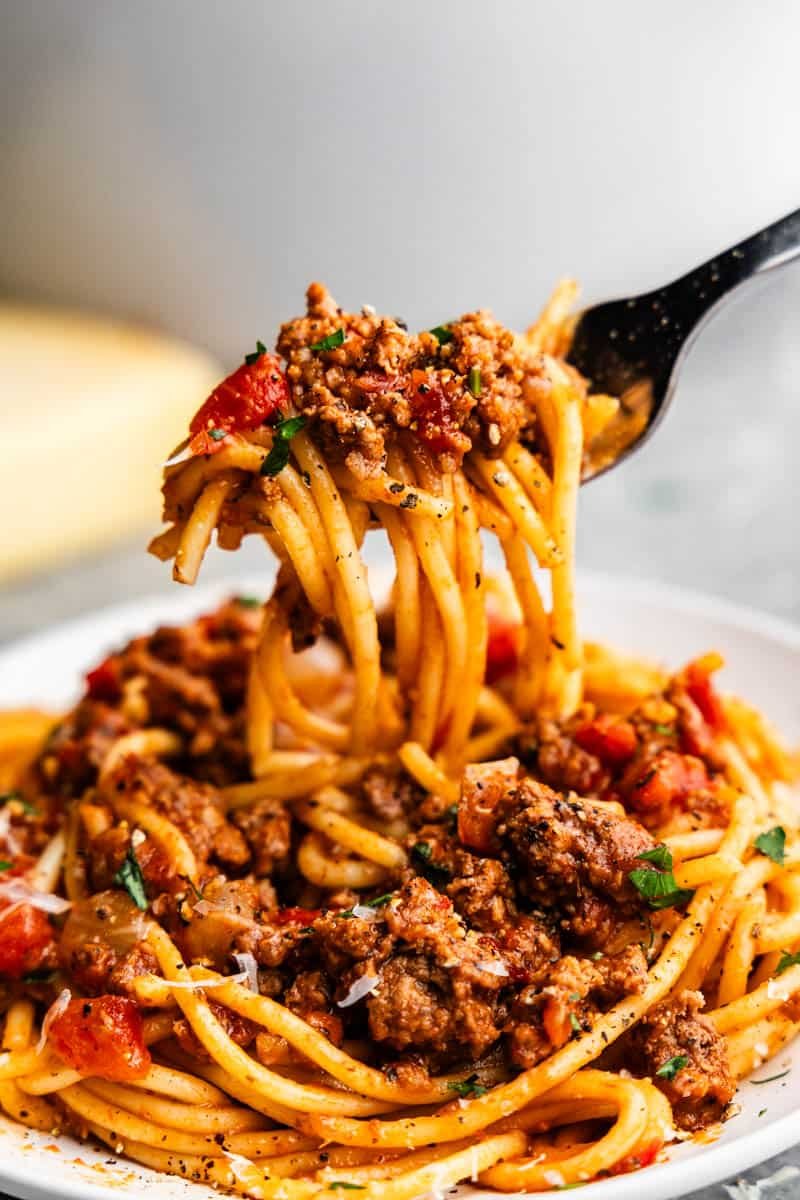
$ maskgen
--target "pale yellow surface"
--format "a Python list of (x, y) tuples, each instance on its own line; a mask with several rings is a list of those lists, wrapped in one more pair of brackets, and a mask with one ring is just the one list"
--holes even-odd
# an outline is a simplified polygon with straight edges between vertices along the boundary
[(0, 441), (2, 448), (0, 479), (0, 580), (26, 570), (53, 565), (80, 552), (88, 552), (139, 531), (146, 532), (158, 527), (161, 464), (174, 445), (185, 436), (190, 418), (224, 373), (206, 353), (148, 331), (81, 314), (0, 304)]

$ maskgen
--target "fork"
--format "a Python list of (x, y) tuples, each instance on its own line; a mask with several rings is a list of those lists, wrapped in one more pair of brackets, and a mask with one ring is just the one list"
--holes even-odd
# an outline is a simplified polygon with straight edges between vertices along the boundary
[(646, 442), (662, 420), (674, 396), (681, 367), (700, 329), (732, 292), (758, 274), (785, 265), (800, 255), (800, 208), (716, 256), (664, 287), (630, 298), (606, 302), (584, 310), (577, 318), (568, 359), (590, 382), (592, 392), (603, 392), (621, 398), (620, 412), (584, 457), (583, 481), (594, 478), (613, 467)]

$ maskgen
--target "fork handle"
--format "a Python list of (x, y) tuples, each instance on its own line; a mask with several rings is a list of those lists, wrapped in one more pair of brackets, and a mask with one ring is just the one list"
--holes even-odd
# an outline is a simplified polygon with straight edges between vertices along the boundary
[(724, 295), (756, 275), (783, 265), (800, 256), (800, 209), (797, 209), (691, 271), (663, 289), (662, 295), (669, 309), (679, 306), (684, 330), (690, 330), (709, 312)]

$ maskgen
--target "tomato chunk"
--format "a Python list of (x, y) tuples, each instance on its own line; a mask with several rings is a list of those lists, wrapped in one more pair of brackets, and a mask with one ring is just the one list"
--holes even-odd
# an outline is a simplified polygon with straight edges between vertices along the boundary
[(717, 654), (709, 654), (690, 663), (685, 669), (686, 691), (712, 730), (719, 731), (725, 728), (726, 721), (722, 702), (711, 681), (711, 675), (723, 665), (723, 659)]
[(322, 910), (299, 907), (287, 907), (278, 910), (271, 918), (278, 924), (290, 924), (295, 923), (305, 926), (311, 925), (321, 914)]
[(118, 663), (114, 656), (110, 656), (87, 674), (86, 679), (87, 693), (90, 698), (111, 703), (120, 698), (121, 688)]
[(515, 787), (520, 761), (512, 757), (508, 759), (466, 766), (457, 815), (457, 832), (462, 845), (485, 853), (491, 849), (495, 840), (495, 831), (497, 823), (497, 806), (510, 788)]
[(630, 802), (633, 808), (643, 811), (667, 810), (671, 807), (682, 805), (691, 795), (709, 788), (711, 782), (705, 766), (699, 759), (667, 749), (660, 752), (650, 763), (645, 765), (633, 783), (630, 793)]
[(0, 909), (0, 975), (17, 979), (41, 968), (54, 942), (53, 929), (45, 913), (29, 904), (15, 902)]
[(453, 398), (445, 383), (435, 375), (415, 368), (406, 394), (416, 422), (418, 436), (433, 453), (440, 454), (454, 449), (459, 430), (453, 412)]
[(490, 612), (488, 617), (489, 631), (487, 647), (485, 681), (490, 685), (515, 672), (518, 666), (520, 627), (518, 623)]
[(594, 755), (605, 765), (613, 767), (628, 762), (633, 756), (637, 748), (637, 737), (633, 724), (610, 714), (600, 714), (591, 720), (579, 726), (574, 733), (575, 740), (581, 748)]
[(63, 1012), (51, 1020), (48, 1034), (51, 1044), (63, 1061), (73, 1069), (111, 1081), (118, 1082), (141, 1078), (151, 1066), (151, 1056), (144, 1043), (142, 1018), (137, 1005), (129, 998), (113, 995), (104, 995), (96, 998), (71, 1000)]
[(287, 410), (290, 402), (290, 389), (277, 356), (270, 354), (261, 354), (254, 362), (244, 363), (218, 385), (195, 415), (190, 424), (190, 448), (194, 454), (213, 454), (223, 449), (227, 435), (257, 428), (279, 412)]

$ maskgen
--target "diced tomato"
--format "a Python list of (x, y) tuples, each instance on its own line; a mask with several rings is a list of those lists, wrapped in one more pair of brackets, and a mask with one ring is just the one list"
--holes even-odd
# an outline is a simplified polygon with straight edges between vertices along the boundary
[(681, 805), (693, 794), (708, 789), (711, 783), (705, 766), (699, 759), (667, 749), (659, 752), (657, 756), (642, 768), (641, 773), (633, 782), (630, 792), (630, 803), (633, 808), (641, 810), (662, 810)]
[(515, 757), (503, 760), (466, 766), (457, 816), (457, 832), (462, 845), (485, 853), (491, 849), (494, 841), (497, 822), (496, 808), (509, 789), (515, 786), (519, 764)]
[(63, 1012), (53, 1018), (47, 1034), (54, 1049), (67, 1065), (80, 1072), (116, 1082), (141, 1078), (151, 1066), (151, 1056), (144, 1043), (142, 1018), (137, 1005), (129, 998), (113, 995), (103, 995), (94, 999), (72, 999)]
[(321, 914), (322, 910), (299, 907), (288, 907), (279, 909), (276, 913), (272, 914), (272, 920), (279, 925), (296, 923), (306, 927), (312, 924)]
[(121, 687), (118, 662), (114, 656), (110, 656), (86, 675), (87, 694), (91, 699), (112, 703), (119, 699), (121, 692)]
[(435, 375), (425, 371), (415, 369), (412, 373), (411, 382), (406, 393), (416, 422), (418, 436), (434, 454), (443, 453), (453, 448), (453, 437), (458, 431), (452, 414), (453, 405), (446, 384)]
[(655, 1137), (643, 1143), (640, 1149), (634, 1151), (608, 1169), (611, 1175), (617, 1175), (635, 1171), (650, 1165), (655, 1161), (664, 1144), (663, 1138)]
[(574, 735), (575, 740), (581, 748), (594, 755), (604, 764), (612, 767), (624, 764), (632, 758), (637, 748), (637, 737), (633, 724), (610, 714), (600, 714), (578, 727)]
[(547, 996), (542, 1009), (542, 1023), (546, 1034), (552, 1045), (556, 1048), (563, 1046), (570, 1039), (572, 1032), (572, 1027), (570, 1019), (570, 1010), (558, 996)]
[(723, 661), (720, 655), (711, 653), (690, 663), (685, 670), (686, 690), (707, 723), (713, 730), (719, 731), (725, 728), (725, 717), (722, 702), (711, 681), (711, 675), (723, 666)]
[(16, 979), (40, 969), (54, 943), (53, 929), (45, 913), (29, 904), (12, 903), (0, 910), (0, 975)]
[(277, 356), (263, 353), (253, 363), (244, 363), (218, 385), (195, 415), (190, 424), (192, 454), (214, 454), (225, 446), (225, 435), (257, 428), (279, 412), (287, 410), (290, 402), (290, 389)]
[(490, 685), (515, 672), (518, 664), (519, 642), (521, 627), (518, 623), (490, 612), (488, 617), (489, 627), (486, 662), (485, 681)]

